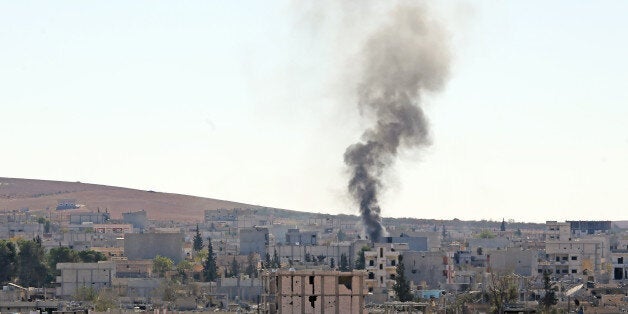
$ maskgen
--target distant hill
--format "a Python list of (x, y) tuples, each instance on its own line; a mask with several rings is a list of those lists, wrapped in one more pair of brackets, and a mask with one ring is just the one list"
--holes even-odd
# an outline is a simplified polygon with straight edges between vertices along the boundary
[[(31, 211), (50, 209), (55, 210), (59, 199), (76, 199), (77, 203), (84, 205), (89, 209), (95, 210), (100, 209), (109, 211), (114, 219), (121, 218), (123, 212), (135, 211), (143, 209), (147, 211), (149, 219), (156, 220), (202, 221), (204, 216), (204, 210), (208, 209), (229, 208), (262, 208), (258, 206), (235, 202), (186, 195), (166, 193), (76, 182), (70, 182), (24, 179), (8, 178), (0, 177), (0, 211), (14, 210), (28, 207)], [(273, 209), (265, 209), (271, 211), (282, 211)]]

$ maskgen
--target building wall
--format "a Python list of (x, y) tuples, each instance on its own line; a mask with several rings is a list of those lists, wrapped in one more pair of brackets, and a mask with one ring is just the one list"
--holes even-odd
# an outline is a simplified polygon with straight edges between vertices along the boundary
[(90, 222), (96, 224), (103, 224), (109, 219), (109, 215), (107, 213), (93, 212), (86, 213), (74, 213), (70, 214), (70, 224), (81, 224), (85, 222)]
[(475, 252), (480, 246), (484, 251), (489, 250), (505, 249), (513, 244), (508, 238), (501, 238), (497, 237), (495, 238), (489, 238), (485, 239), (477, 238), (468, 239), (468, 246), (470, 251)]
[(608, 240), (604, 238), (596, 237), (597, 238), (579, 239), (562, 241), (546, 241), (546, 263), (539, 268), (545, 268), (550, 270), (557, 275), (576, 275), (583, 276), (586, 269), (589, 275), (593, 275), (593, 273), (599, 273), (602, 269), (602, 264), (606, 262), (606, 258), (609, 253)]
[(522, 250), (519, 248), (508, 248), (507, 250), (491, 251), (486, 253), (490, 255), (490, 266), (493, 271), (500, 273), (511, 272), (523, 276), (532, 276), (537, 274), (538, 264), (538, 251), (534, 250)]
[(421, 284), (425, 283), (427, 287), (423, 288), (434, 288), (439, 287), (440, 282), (445, 282), (447, 278), (444, 274), (444, 266), (443, 262), (446, 257), (443, 252), (414, 252), (410, 251), (403, 254), (403, 261), (405, 266), (406, 276), (407, 278), (417, 284)]
[(280, 271), (265, 274), (263, 278), (263, 304), (268, 304), (268, 313), (365, 313), (364, 300), (367, 293), (364, 281), (365, 271), (346, 272), (328, 271)]
[(399, 254), (407, 250), (407, 244), (400, 244), (378, 243), (370, 250), (365, 252), (365, 269), (367, 273), (366, 285), (371, 292), (377, 288), (382, 288), (391, 289), (395, 281), (396, 271), (396, 267), (399, 261)]
[(97, 263), (58, 263), (56, 267), (61, 271), (61, 275), (57, 277), (57, 282), (59, 285), (56, 292), (57, 296), (62, 297), (67, 297), (75, 295), (78, 289), (82, 287), (92, 288), (98, 292), (101, 288), (112, 287), (112, 280), (116, 275), (116, 267), (114, 262), (102, 261)]
[[(253, 227), (249, 228), (243, 228), (239, 229), (240, 250), (239, 254), (243, 255), (247, 255), (251, 253), (258, 253), (263, 257), (267, 252), (267, 248), (269, 244), (269, 232), (268, 228), (262, 227)], [(270, 252), (271, 255), (274, 252)]]
[(134, 234), (130, 233), (125, 235), (124, 246), (125, 257), (126, 255), (129, 260), (153, 259), (158, 255), (170, 258), (176, 263), (180, 262), (183, 258), (184, 235), (181, 233), (148, 233)]
[(571, 229), (570, 224), (565, 222), (547, 221), (546, 224), (546, 230), (545, 239), (548, 241), (568, 241), (571, 237)]
[(123, 222), (129, 224), (133, 225), (133, 228), (136, 228), (142, 230), (146, 229), (148, 222), (147, 215), (146, 211), (142, 210), (141, 211), (125, 213), (122, 214), (123, 220)]
[(615, 281), (619, 283), (628, 283), (628, 252), (624, 252), (620, 253), (611, 253), (611, 263), (613, 264), (613, 268), (611, 278)]
[(407, 236), (402, 234), (401, 236), (397, 237), (386, 237), (382, 238), (381, 243), (408, 243), (408, 250), (413, 251), (428, 251), (428, 237), (423, 237)]

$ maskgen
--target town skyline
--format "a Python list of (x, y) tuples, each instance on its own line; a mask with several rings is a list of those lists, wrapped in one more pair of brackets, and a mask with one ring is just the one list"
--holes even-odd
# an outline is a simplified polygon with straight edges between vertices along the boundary
[[(342, 157), (346, 147), (357, 141), (370, 123), (358, 114), (353, 87), (354, 54), (388, 7), (371, 3), (360, 9), (329, 3), (320, 7), (283, 2), (250, 5), (249, 10), (242, 10), (241, 5), (192, 2), (184, 4), (146, 3), (130, 6), (117, 1), (109, 4), (38, 4), (36, 10), (27, 2), (0, 2), (0, 37), (4, 48), (0, 52), (1, 83), (0, 106), (5, 118), (0, 129), (7, 150), (2, 151), (0, 174), (7, 177), (86, 182), (200, 196), (273, 207), (333, 214), (357, 214), (357, 208), (347, 195), (347, 173)], [(628, 219), (624, 192), (628, 186), (627, 92), (628, 46), (618, 39), (627, 22), (622, 18), (626, 3), (607, 4), (451, 2), (427, 6), (431, 14), (445, 25), (453, 60), (448, 81), (441, 92), (426, 95), (426, 111), (431, 129), (431, 147), (403, 152), (393, 168), (381, 201), (383, 216), (475, 220), (482, 219), (528, 221), (562, 220), (566, 212), (581, 219)]]

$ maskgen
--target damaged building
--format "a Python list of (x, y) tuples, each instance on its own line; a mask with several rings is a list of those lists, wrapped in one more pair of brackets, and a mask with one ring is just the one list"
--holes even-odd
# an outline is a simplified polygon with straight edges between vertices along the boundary
[(334, 271), (310, 270), (297, 271), (291, 270), (280, 270), (275, 272), (268, 272), (263, 275), (263, 286), (262, 303), (266, 313), (365, 313), (365, 298), (367, 291), (365, 284), (365, 271), (359, 271), (344, 272)]

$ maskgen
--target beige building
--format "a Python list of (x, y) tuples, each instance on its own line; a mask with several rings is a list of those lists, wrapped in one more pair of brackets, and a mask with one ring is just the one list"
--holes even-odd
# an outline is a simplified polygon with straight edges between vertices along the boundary
[(384, 289), (391, 289), (395, 282), (396, 271), (396, 267), (398, 263), (400, 254), (408, 250), (408, 244), (402, 243), (376, 243), (372, 249), (364, 253), (365, 257), (365, 269), (367, 273), (366, 285), (369, 292)]
[(539, 273), (542, 273), (542, 268), (550, 270), (553, 274), (563, 276), (567, 275), (578, 276), (598, 274), (599, 272), (604, 270), (602, 265), (605, 263), (609, 253), (608, 244), (608, 240), (603, 237), (592, 237), (590, 238), (584, 238), (560, 240), (546, 241), (546, 262), (539, 265)]
[(266, 313), (341, 313), (345, 314), (352, 313), (366, 313), (364, 303), (367, 292), (365, 284), (365, 271), (359, 271), (346, 272), (313, 270), (293, 271), (289, 270), (280, 270), (276, 272), (268, 272), (263, 275), (262, 305)]
[(565, 241), (571, 238), (571, 231), (570, 224), (566, 222), (546, 221), (546, 230), (545, 237), (546, 241)]
[(116, 275), (116, 263), (107, 261), (103, 261), (95, 263), (58, 263), (56, 267), (61, 271), (61, 275), (56, 277), (58, 286), (55, 293), (59, 297), (69, 297), (75, 295), (78, 289), (85, 287), (98, 291), (102, 288), (107, 288), (112, 286), (112, 280)]

